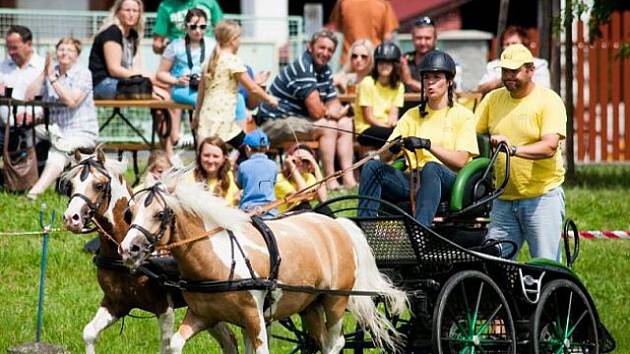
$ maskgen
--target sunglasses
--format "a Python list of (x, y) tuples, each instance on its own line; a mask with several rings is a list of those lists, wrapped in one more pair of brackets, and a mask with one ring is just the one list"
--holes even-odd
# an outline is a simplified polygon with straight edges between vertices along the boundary
[(434, 22), (433, 21), (430, 17), (426, 16), (423, 16), (414, 22), (414, 25), (417, 26), (434, 26)]
[(187, 27), (191, 30), (196, 30), (198, 28), (202, 30), (204, 30), (208, 27), (207, 26), (206, 24), (199, 25), (191, 24)]
[(365, 59), (363, 60), (368, 59), (368, 55), (364, 54), (360, 54), (352, 53), (351, 55), (351, 59), (353, 60), (358, 58)]

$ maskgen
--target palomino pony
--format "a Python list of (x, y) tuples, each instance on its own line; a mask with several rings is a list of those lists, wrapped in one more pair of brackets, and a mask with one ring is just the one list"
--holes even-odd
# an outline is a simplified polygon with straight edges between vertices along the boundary
[[(269, 353), (266, 324), (299, 313), (305, 328), (322, 353), (339, 353), (344, 347), (342, 324), (346, 307), (355, 316), (360, 324), (370, 329), (376, 345), (394, 352), (400, 344), (400, 335), (382, 313), (378, 311), (370, 296), (347, 296), (350, 290), (378, 292), (384, 296), (394, 314), (400, 314), (407, 306), (406, 294), (392, 286), (389, 280), (379, 272), (369, 246), (362, 232), (352, 221), (345, 219), (334, 219), (315, 213), (303, 213), (265, 222), (275, 235), (281, 261), (275, 289), (247, 289), (239, 291), (205, 292), (183, 291), (188, 307), (184, 321), (171, 339), (171, 348), (174, 353), (181, 353), (185, 342), (198, 332), (223, 320), (242, 327), (247, 353)], [(223, 200), (213, 196), (202, 185), (177, 183), (171, 188), (159, 183), (134, 195), (132, 224), (120, 247), (123, 259), (130, 268), (138, 267), (152, 250), (170, 247), (184, 281), (221, 281), (252, 278), (252, 269), (257, 277), (268, 278), (272, 272), (270, 261), (270, 250), (247, 214), (227, 206)], [(334, 293), (288, 290), (284, 285), (341, 291)]]
[[(124, 163), (114, 160), (106, 160), (103, 152), (97, 149), (97, 155), (84, 158), (77, 154), (75, 158), (78, 163), (62, 177), (71, 185), (71, 197), (63, 218), (68, 229), (76, 233), (81, 233), (85, 225), (92, 221), (99, 226), (100, 248), (97, 258), (101, 260), (98, 264), (97, 278), (104, 295), (99, 308), (93, 318), (84, 328), (83, 337), (86, 347), (86, 354), (95, 353), (95, 343), (100, 333), (135, 308), (141, 309), (155, 314), (158, 319), (161, 337), (161, 353), (170, 353), (169, 340), (173, 333), (174, 319), (174, 308), (182, 307), (186, 305), (179, 291), (165, 288), (156, 281), (143, 274), (132, 274), (123, 266), (117, 250), (129, 227), (124, 220), (124, 212), (131, 197), (130, 189), (122, 175), (126, 168)], [(236, 339), (227, 326), (221, 323), (209, 331), (219, 341), (225, 353), (237, 353)]]

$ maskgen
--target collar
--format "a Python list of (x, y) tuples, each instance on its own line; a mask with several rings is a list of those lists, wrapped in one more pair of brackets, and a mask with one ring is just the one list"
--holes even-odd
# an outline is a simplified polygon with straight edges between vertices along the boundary
[[(33, 52), (30, 59), (29, 60), (26, 64), (24, 68), (20, 68), (22, 70), (29, 67), (32, 68), (36, 68), (43, 67), (44, 65), (44, 58), (40, 56), (35, 52)], [(19, 68), (18, 66), (13, 60), (11, 57), (7, 57), (8, 63), (9, 65), (14, 67)]]
[(322, 73), (329, 69), (329, 65), (327, 64), (326, 64), (318, 69), (315, 64), (311, 52), (307, 49), (304, 53), (302, 57), (303, 60), (306, 60), (306, 64), (314, 66), (313, 67), (314, 72), (319, 73), (317, 74)]
[(266, 154), (261, 152), (258, 152), (253, 154), (248, 158), (251, 159), (268, 159), (268, 158)]

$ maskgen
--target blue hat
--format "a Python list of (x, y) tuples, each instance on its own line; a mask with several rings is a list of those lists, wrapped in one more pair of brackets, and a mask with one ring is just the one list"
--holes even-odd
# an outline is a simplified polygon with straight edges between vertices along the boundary
[(244, 139), (242, 144), (254, 148), (268, 147), (270, 145), (269, 140), (266, 134), (260, 129), (256, 129), (246, 135)]

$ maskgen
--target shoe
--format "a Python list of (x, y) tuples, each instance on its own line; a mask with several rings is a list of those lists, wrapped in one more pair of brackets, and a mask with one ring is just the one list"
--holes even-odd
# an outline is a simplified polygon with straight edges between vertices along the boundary
[(29, 191), (30, 192), (26, 193), (25, 197), (30, 201), (36, 201), (38, 197), (38, 195), (33, 193), (32, 193)]

